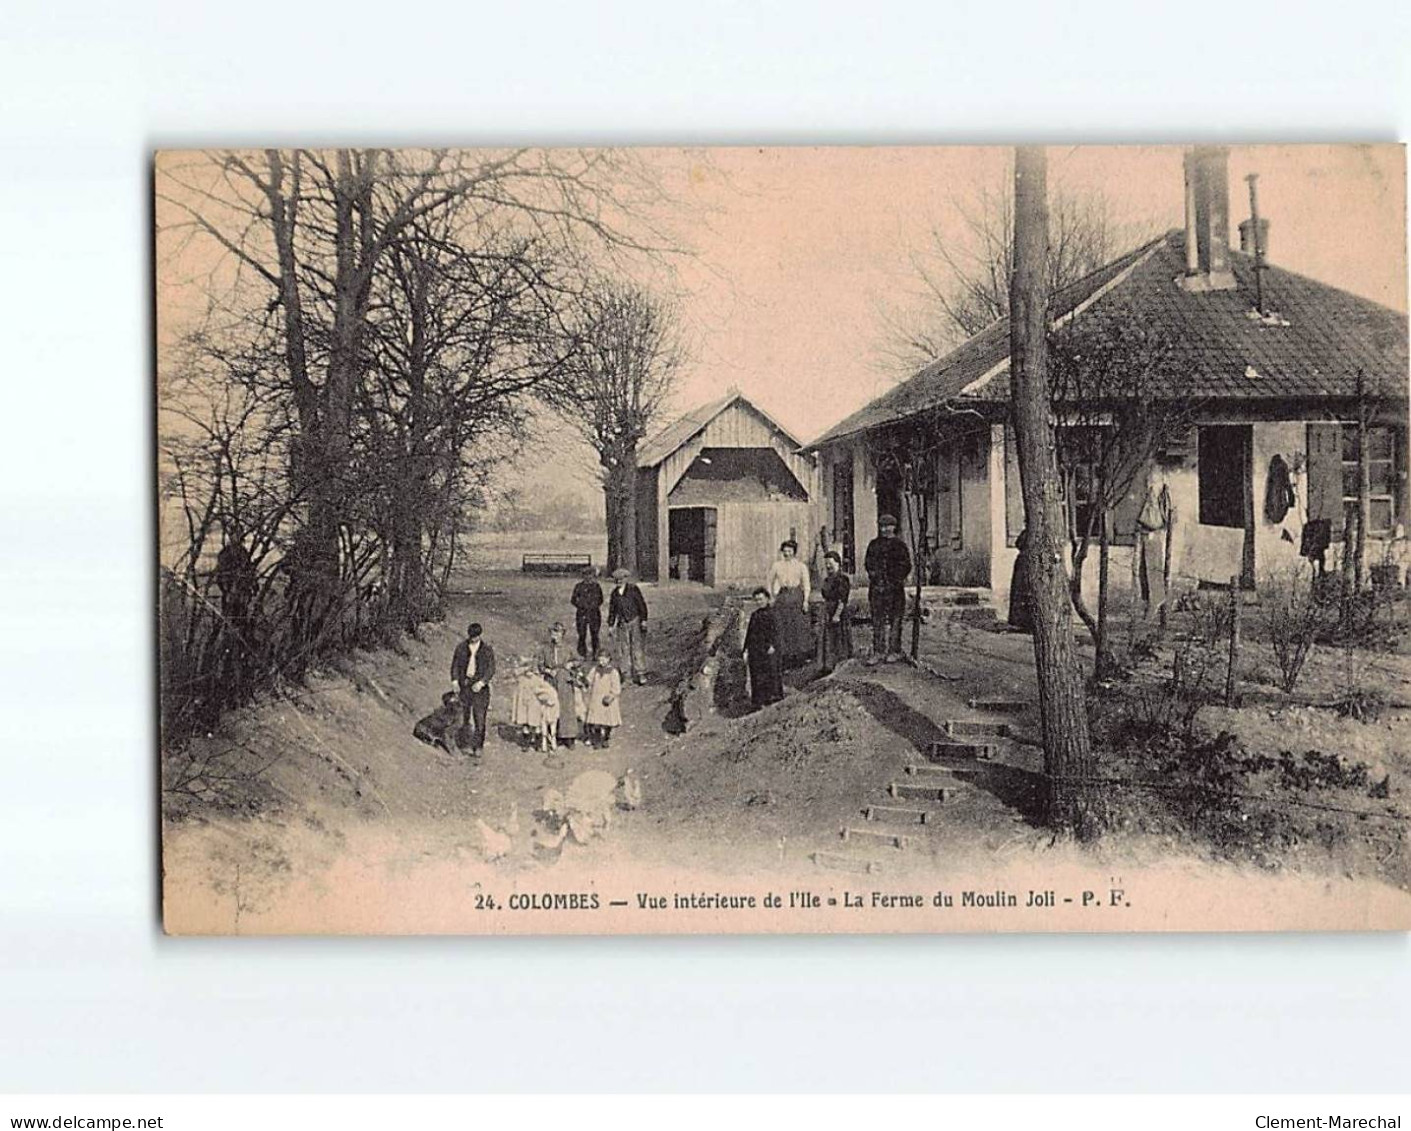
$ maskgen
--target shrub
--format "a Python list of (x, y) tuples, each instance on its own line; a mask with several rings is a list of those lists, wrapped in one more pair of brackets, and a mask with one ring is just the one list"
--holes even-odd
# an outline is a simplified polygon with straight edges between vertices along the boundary
[(1139, 729), (1152, 733), (1175, 731), (1188, 738), (1193, 732), (1199, 711), (1214, 699), (1215, 689), (1222, 686), (1224, 669), (1228, 661), (1227, 644), (1232, 623), (1225, 594), (1206, 595), (1197, 592), (1184, 595), (1177, 604), (1179, 623), (1169, 676), (1159, 684), (1139, 689), (1133, 697), (1132, 716)]
[(1350, 687), (1335, 703), (1334, 708), (1339, 716), (1352, 719), (1364, 723), (1370, 723), (1378, 720), (1386, 706), (1386, 696), (1378, 688)]
[(1322, 587), (1317, 584), (1311, 567), (1297, 567), (1270, 575), (1260, 587), (1260, 605), (1272, 648), (1282, 676), (1280, 685), (1285, 693), (1293, 692), (1316, 641), (1327, 632), (1336, 619), (1337, 604), (1328, 600)]

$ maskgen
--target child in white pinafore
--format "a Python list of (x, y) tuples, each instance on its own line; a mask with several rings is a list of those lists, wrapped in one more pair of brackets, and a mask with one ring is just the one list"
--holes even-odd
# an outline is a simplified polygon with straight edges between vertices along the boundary
[(621, 675), (606, 652), (599, 652), (596, 665), (589, 672), (586, 699), (585, 721), (588, 740), (601, 748), (610, 745), (611, 730), (622, 723), (619, 702), (622, 688)]

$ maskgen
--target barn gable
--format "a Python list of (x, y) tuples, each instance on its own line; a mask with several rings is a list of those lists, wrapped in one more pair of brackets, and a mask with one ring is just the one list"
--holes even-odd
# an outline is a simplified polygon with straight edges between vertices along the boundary
[(792, 535), (805, 544), (812, 532), (816, 479), (814, 459), (799, 452), (800, 441), (738, 392), (690, 412), (642, 444), (638, 458), (638, 569), (646, 579), (691, 578), (713, 584), (745, 584), (761, 582), (780, 541)]

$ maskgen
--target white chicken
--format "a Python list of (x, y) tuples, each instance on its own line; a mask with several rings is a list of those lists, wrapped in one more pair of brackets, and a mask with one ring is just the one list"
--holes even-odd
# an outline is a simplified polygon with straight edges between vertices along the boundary
[(619, 804), (621, 808), (628, 810), (634, 810), (641, 806), (643, 799), (643, 792), (641, 783), (633, 768), (629, 767), (625, 772), (618, 784)]
[(508, 855), (513, 850), (513, 839), (505, 833), (495, 829), (481, 819), (476, 818), (476, 826), (482, 840), (482, 848), (486, 861), (496, 861)]

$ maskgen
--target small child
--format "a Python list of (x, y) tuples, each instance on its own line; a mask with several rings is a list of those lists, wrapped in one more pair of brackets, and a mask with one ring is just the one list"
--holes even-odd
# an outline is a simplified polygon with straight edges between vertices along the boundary
[(558, 694), (555, 687), (545, 675), (539, 673), (538, 684), (533, 691), (539, 707), (539, 721), (538, 740), (541, 751), (547, 754), (557, 749), (556, 733), (560, 712)]
[(520, 738), (522, 743), (529, 745), (537, 743), (542, 723), (542, 707), (539, 697), (539, 691), (542, 678), (528, 657), (519, 657), (514, 664), (515, 690), (512, 705), (511, 722), (520, 728)]
[(601, 748), (609, 747), (612, 729), (622, 723), (619, 703), (622, 685), (620, 674), (607, 651), (599, 651), (596, 664), (589, 673), (586, 700), (585, 722), (588, 740)]

